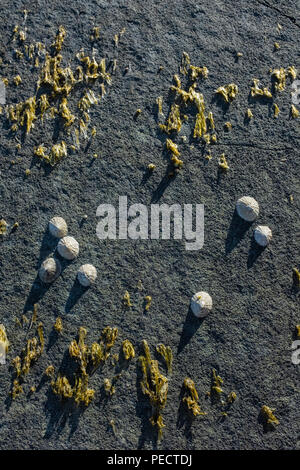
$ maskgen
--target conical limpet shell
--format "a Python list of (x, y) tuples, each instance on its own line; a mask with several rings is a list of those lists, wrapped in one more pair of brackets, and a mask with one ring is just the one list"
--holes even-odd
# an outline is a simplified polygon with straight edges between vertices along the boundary
[(68, 232), (68, 229), (66, 221), (61, 217), (55, 216), (49, 222), (49, 231), (53, 237), (57, 238), (61, 238), (66, 236)]
[(82, 286), (87, 287), (94, 283), (97, 277), (97, 271), (96, 269), (93, 265), (89, 264), (85, 264), (80, 267), (78, 271), (77, 276), (79, 282)]
[(39, 269), (39, 277), (42, 282), (47, 284), (52, 282), (60, 275), (61, 271), (61, 267), (60, 263), (57, 259), (50, 257), (45, 260), (42, 264)]
[(257, 217), (259, 213), (259, 206), (257, 202), (253, 197), (248, 196), (244, 196), (239, 199), (238, 200), (236, 204), (236, 210), (239, 216), (244, 220), (249, 222), (253, 222)]
[(263, 247), (266, 247), (269, 243), (272, 238), (272, 233), (271, 229), (267, 226), (264, 226), (260, 225), (255, 228), (254, 235), (255, 240), (257, 244)]
[(58, 253), (64, 258), (68, 260), (72, 260), (76, 258), (78, 256), (79, 252), (79, 245), (75, 238), (74, 238), (70, 236), (65, 236), (59, 240), (57, 247)]
[(197, 293), (192, 297), (190, 306), (192, 311), (196, 317), (201, 318), (202, 318), (208, 315), (208, 314), (212, 308), (212, 298), (207, 292), (201, 291)]

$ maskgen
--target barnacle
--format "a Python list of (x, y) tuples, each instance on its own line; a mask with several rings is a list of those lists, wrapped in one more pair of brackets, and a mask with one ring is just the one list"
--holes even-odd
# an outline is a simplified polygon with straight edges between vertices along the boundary
[(300, 337), (300, 325), (296, 325), (296, 334), (299, 339)]
[(146, 296), (144, 300), (146, 304), (145, 305), (145, 310), (148, 311), (151, 305), (152, 301), (152, 297), (148, 295), (149, 296)]
[(165, 345), (161, 343), (156, 346), (156, 350), (164, 359), (166, 363), (167, 367), (168, 373), (171, 373), (172, 369), (173, 355), (172, 350), (170, 346), (165, 346)]
[(61, 317), (57, 317), (55, 322), (53, 326), (57, 333), (61, 333), (63, 329), (63, 326)]
[(3, 219), (1, 219), (0, 222), (0, 235), (4, 235), (6, 233), (7, 229), (7, 224), (5, 220)]
[(265, 405), (261, 407), (261, 413), (264, 419), (266, 424), (269, 425), (275, 426), (279, 424), (279, 420), (275, 417), (274, 413), (275, 409), (272, 409)]
[(294, 117), (294, 119), (298, 117), (299, 115), (299, 110), (293, 105), (291, 105), (291, 115), (293, 119)]
[(226, 123), (225, 121), (224, 128), (228, 131), (232, 129), (232, 125), (228, 120)]
[(155, 164), (151, 163), (148, 165), (148, 169), (151, 173), (152, 172), (155, 170), (156, 166)]
[(128, 360), (135, 357), (135, 352), (134, 348), (132, 344), (129, 340), (125, 340), (122, 345), (122, 348), (123, 354), (126, 360)]
[(266, 87), (262, 89), (258, 87), (259, 81), (258, 79), (253, 79), (253, 84), (251, 88), (251, 96), (254, 97), (263, 97), (271, 99), (272, 98), (272, 94)]
[(208, 414), (200, 410), (200, 406), (198, 402), (199, 399), (197, 390), (196, 390), (194, 381), (190, 378), (186, 377), (183, 384), (185, 388), (185, 394), (182, 400), (187, 406), (194, 416), (204, 415)]
[(128, 307), (132, 307), (132, 304), (130, 299), (130, 295), (128, 291), (125, 291), (124, 297), (123, 298), (123, 302), (124, 306)]
[(162, 428), (165, 426), (163, 420), (161, 413), (166, 404), (168, 391), (168, 379), (160, 373), (158, 363), (156, 360), (152, 360), (148, 344), (146, 340), (143, 340), (144, 355), (140, 356), (139, 359), (142, 371), (143, 377), (140, 383), (143, 394), (148, 396), (152, 407), (152, 415), (150, 418), (150, 423), (158, 428), (158, 437), (162, 437)]
[(280, 48), (280, 44), (278, 42), (274, 42), (274, 48), (275, 50), (279, 50)]
[(215, 93), (218, 94), (220, 94), (222, 96), (226, 103), (229, 103), (235, 99), (238, 92), (238, 86), (235, 84), (232, 83), (225, 86), (222, 86), (217, 89)]

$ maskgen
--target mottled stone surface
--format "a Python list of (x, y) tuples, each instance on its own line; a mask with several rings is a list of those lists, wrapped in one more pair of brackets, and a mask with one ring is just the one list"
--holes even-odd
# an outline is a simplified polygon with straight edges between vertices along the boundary
[[(91, 110), (92, 125), (97, 127), (97, 135), (88, 150), (83, 147), (50, 171), (33, 157), (33, 147), (41, 143), (49, 148), (56, 139), (52, 121), (38, 122), (18, 153), (3, 116), (1, 120), (0, 153), (0, 214), (11, 226), (18, 220), (19, 228), (1, 239), (0, 270), (0, 322), (5, 325), (10, 343), (7, 365), (0, 365), (0, 449), (130, 449), (158, 447), (164, 449), (299, 449), (299, 367), (291, 363), (291, 347), (295, 326), (299, 321), (299, 299), (292, 289), (292, 268), (299, 265), (299, 210), (300, 204), (299, 121), (288, 119), (291, 101), (289, 80), (286, 90), (275, 99), (281, 111), (276, 120), (269, 104), (248, 102), (252, 78), (259, 78), (262, 86), (270, 86), (269, 68), (293, 65), (299, 68), (299, 2), (205, 0), (201, 2), (137, 0), (37, 1), (3, 0), (0, 9), (1, 76), (22, 75), (22, 85), (7, 87), (7, 104), (32, 96), (38, 72), (25, 61), (19, 62), (13, 58), (12, 32), (14, 25), (22, 23), (22, 8), (30, 10), (27, 23), (29, 41), (44, 41), (49, 47), (60, 23), (68, 30), (63, 53), (65, 65), (83, 47), (91, 55), (90, 30), (95, 25), (101, 25), (101, 37), (96, 46), (98, 56), (118, 60), (118, 67), (111, 86), (100, 105)], [(117, 382), (115, 395), (106, 402), (101, 391), (104, 378), (112, 378), (116, 370), (108, 364), (92, 376), (90, 384), (96, 391), (95, 401), (83, 412), (61, 404), (54, 398), (42, 375), (47, 365), (54, 364), (56, 372), (69, 363), (67, 348), (81, 325), (88, 329), (88, 342), (96, 341), (105, 325), (118, 326), (119, 336), (113, 351), (117, 353), (124, 339), (132, 340), (138, 355), (142, 338), (147, 340), (154, 355), (154, 346), (161, 341), (174, 350), (173, 372), (170, 378), (168, 401), (163, 414), (166, 426), (162, 440), (158, 445), (148, 420), (150, 408), (139, 387), (138, 360), (133, 360)], [(129, 203), (203, 203), (205, 207), (205, 242), (202, 251), (186, 252), (183, 241), (100, 241), (96, 235), (96, 208), (101, 203), (117, 204), (119, 195), (127, 195)], [(188, 52), (194, 65), (209, 67), (209, 77), (199, 85), (208, 108), (215, 116), (218, 141), (212, 148), (213, 158), (207, 163), (201, 145), (191, 139), (193, 116), (184, 125), (180, 135), (188, 135), (187, 143), (176, 138), (185, 168), (162, 192), (161, 185), (168, 165), (163, 146), (165, 138), (157, 129), (155, 99), (162, 94), (166, 114), (169, 87), (178, 68), (183, 50)], [(25, 347), (27, 328), (16, 327), (15, 320), (25, 312), (29, 319), (34, 302), (39, 304), (38, 318), (45, 326), (46, 349), (26, 378), (23, 395), (11, 403), (8, 399), (13, 376), (8, 363)], [(75, 261), (64, 265), (62, 274), (49, 288), (41, 286), (36, 275), (41, 262), (55, 250), (57, 241), (49, 237), (47, 227), (49, 220), (58, 214), (66, 219), (70, 233), (80, 243), (80, 255)], [(260, 253), (252, 243), (253, 226), (241, 223), (234, 214), (235, 200), (246, 194), (252, 195), (260, 204), (260, 214), (256, 223), (269, 225), (273, 232), (272, 244)], [(210, 387), (212, 367), (224, 378), (224, 392), (236, 391), (238, 397), (225, 420), (220, 420), (220, 410), (204, 396)], [(198, 417), (190, 427), (180, 407), (180, 390), (186, 375), (194, 379), (205, 415)], [(200, 323), (189, 311), (190, 297), (199, 290), (208, 291), (214, 300), (213, 312)], [(239, 85), (239, 95), (227, 110), (212, 99), (216, 87), (233, 82)], [(98, 271), (97, 281), (90, 290), (81, 289), (75, 279), (78, 267), (91, 262)], [(265, 432), (259, 420), (259, 410), (264, 403), (274, 409), (280, 423), (274, 432)], [(218, 175), (218, 158), (225, 151), (230, 168), (226, 175)], [(62, 336), (55, 336), (53, 325), (57, 316), (62, 316), (64, 328)], [(132, 310), (123, 310), (122, 297), (128, 289), (133, 305)], [(118, 48), (114, 47), (112, 37), (126, 27)], [(244, 113), (249, 106), (254, 116), (249, 126), (244, 121)], [(152, 295), (152, 304), (148, 312), (144, 311), (144, 295)], [(150, 178), (144, 178), (149, 162), (157, 166)], [(222, 127), (226, 121), (232, 122), (232, 131), (226, 133)], [(113, 419), (116, 424), (116, 436), (108, 423)], [(137, 290), (138, 279), (143, 281), (144, 291)], [(137, 107), (142, 109), (141, 116), (133, 120)], [(37, 388), (36, 394), (27, 394), (34, 384)], [(25, 168), (31, 168), (31, 174), (25, 178)], [(243, 56), (237, 61), (235, 52), (242, 52)], [(282, 47), (274, 53), (274, 42)], [(292, 205), (288, 199), (291, 193), (295, 197)], [(283, 26), (280, 34), (277, 30), (277, 22)], [(130, 63), (131, 72), (123, 75)], [(33, 327), (26, 338), (33, 337)]]

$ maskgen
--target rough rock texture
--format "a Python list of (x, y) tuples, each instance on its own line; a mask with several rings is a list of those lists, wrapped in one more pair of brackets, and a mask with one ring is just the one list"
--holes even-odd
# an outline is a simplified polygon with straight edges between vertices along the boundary
[[(0, 71), (2, 76), (22, 75), (22, 85), (8, 87), (7, 104), (32, 96), (38, 72), (26, 63), (13, 58), (12, 30), (15, 24), (22, 24), (24, 7), (30, 11), (27, 21), (29, 41), (43, 41), (50, 46), (60, 23), (68, 30), (63, 51), (65, 64), (83, 47), (91, 54), (90, 30), (95, 25), (101, 25), (99, 56), (119, 60), (112, 84), (100, 105), (90, 111), (98, 133), (88, 150), (83, 147), (50, 171), (33, 156), (33, 147), (43, 142), (48, 148), (56, 138), (51, 122), (37, 124), (18, 153), (3, 116), (0, 141), (0, 214), (11, 226), (18, 220), (19, 228), (12, 233), (8, 231), (1, 241), (0, 279), (0, 320), (5, 326), (10, 343), (7, 364), (0, 366), (0, 449), (125, 449), (150, 448), (174, 449), (299, 449), (299, 367), (291, 363), (291, 347), (295, 326), (299, 321), (299, 299), (292, 289), (292, 268), (299, 265), (299, 210), (300, 206), (299, 121), (289, 119), (291, 82), (276, 100), (281, 112), (276, 120), (268, 103), (248, 102), (252, 78), (259, 78), (262, 86), (270, 86), (269, 68), (293, 65), (299, 68), (299, 39), (300, 15), (299, 2), (242, 0), (167, 1), (141, 0), (34, 1), (2, 0), (0, 8), (0, 54), (4, 61)], [(113, 351), (117, 353), (124, 339), (132, 341), (138, 353), (142, 339), (148, 340), (153, 356), (155, 344), (162, 342), (174, 350), (174, 360), (167, 403), (163, 413), (166, 426), (162, 440), (158, 444), (149, 421), (150, 411), (148, 402), (140, 391), (137, 359), (131, 362), (116, 385), (116, 394), (109, 400), (103, 399), (103, 379), (114, 375), (115, 369), (108, 364), (92, 376), (90, 384), (96, 391), (96, 398), (87, 409), (73, 409), (56, 400), (42, 376), (46, 366), (54, 364), (56, 372), (69, 361), (67, 347), (82, 325), (88, 329), (88, 343), (97, 340), (102, 329), (107, 325), (119, 327), (119, 337)], [(101, 203), (117, 204), (119, 195), (128, 195), (128, 203), (203, 203), (205, 207), (205, 244), (199, 252), (187, 252), (181, 240), (158, 241), (100, 241), (96, 235), (96, 208)], [(189, 136), (186, 143), (176, 138), (185, 166), (170, 184), (163, 184), (168, 160), (162, 147), (166, 137), (157, 129), (155, 99), (162, 94), (166, 113), (169, 87), (178, 68), (183, 50), (188, 52), (194, 65), (208, 66), (209, 76), (200, 86), (208, 109), (214, 112), (218, 138), (209, 163), (204, 159), (202, 145), (189, 140), (194, 119), (184, 124), (181, 134)], [(28, 326), (17, 327), (15, 321), (25, 313), (29, 319), (35, 301), (38, 305), (38, 318), (45, 326), (46, 349), (26, 377), (23, 394), (11, 403), (9, 396), (12, 380), (10, 361), (24, 348)], [(58, 213), (66, 219), (70, 232), (80, 243), (80, 255), (73, 263), (64, 265), (62, 274), (49, 288), (42, 287), (36, 275), (41, 262), (54, 251), (57, 241), (49, 237), (47, 226), (49, 219)], [(261, 211), (257, 222), (275, 227), (272, 243), (265, 251), (258, 251), (252, 243), (253, 227), (238, 220), (234, 213), (236, 199), (249, 193), (259, 201)], [(204, 396), (210, 387), (212, 367), (224, 380), (223, 391), (238, 393), (227, 419), (220, 420), (220, 409)], [(206, 416), (195, 419), (191, 426), (180, 405), (181, 386), (187, 375), (194, 380)], [(189, 311), (190, 297), (200, 289), (210, 292), (214, 300), (214, 312), (200, 323)], [(239, 94), (227, 110), (212, 99), (216, 87), (233, 82), (239, 85)], [(93, 289), (82, 290), (75, 279), (79, 265), (93, 263), (99, 272)], [(265, 432), (259, 418), (259, 412), (264, 403), (275, 410), (280, 423), (273, 432)], [(225, 151), (230, 169), (226, 174), (218, 174), (218, 158)], [(56, 316), (61, 316), (64, 327), (62, 336), (52, 331)], [(132, 309), (123, 309), (122, 298), (126, 289), (131, 294)], [(126, 31), (116, 49), (112, 39), (124, 26)], [(248, 125), (244, 121), (244, 113), (249, 106), (255, 115)], [(149, 162), (157, 165), (151, 178), (144, 178)], [(144, 295), (152, 295), (152, 304), (148, 312), (144, 310)], [(231, 133), (223, 130), (224, 121), (230, 121), (233, 127)], [(116, 424), (116, 435), (108, 424), (113, 419)], [(138, 279), (143, 281), (144, 291), (137, 289)], [(133, 116), (139, 107), (143, 111), (134, 121)], [(36, 393), (28, 394), (31, 385), (38, 387)], [(236, 52), (243, 52), (243, 57), (236, 61)], [(32, 168), (29, 177), (24, 174), (26, 168)], [(282, 47), (274, 52), (274, 41)], [(35, 330), (32, 326), (27, 337), (32, 337)], [(130, 73), (123, 74), (130, 63)], [(280, 34), (276, 23), (283, 25)]]

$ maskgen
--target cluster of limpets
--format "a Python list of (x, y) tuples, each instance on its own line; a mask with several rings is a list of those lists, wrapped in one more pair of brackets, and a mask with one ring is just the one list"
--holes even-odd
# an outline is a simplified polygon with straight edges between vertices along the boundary
[[(252, 222), (258, 217), (259, 213), (259, 205), (257, 201), (253, 197), (249, 196), (244, 196), (237, 200), (236, 206), (236, 210), (238, 215), (244, 220), (248, 222)], [(254, 230), (254, 237), (255, 241), (259, 246), (264, 247), (268, 245), (272, 238), (272, 230), (268, 226), (264, 225), (258, 225)]]
[[(57, 246), (57, 251), (60, 256), (66, 260), (71, 261), (78, 257), (79, 253), (79, 244), (75, 238), (68, 235), (68, 229), (66, 221), (62, 217), (54, 216), (49, 222), (49, 231), (52, 236), (59, 239)], [(39, 270), (39, 276), (41, 281), (46, 284), (52, 283), (60, 275), (62, 270), (60, 261), (55, 257), (48, 257), (42, 264)], [(84, 264), (79, 269), (77, 273), (77, 278), (80, 284), (85, 287), (91, 286), (95, 281), (97, 277), (97, 269), (91, 264)]]
[[(236, 211), (239, 217), (248, 222), (252, 223), (259, 216), (259, 204), (252, 196), (242, 196), (236, 203)], [(212, 309), (213, 302), (211, 296), (206, 291), (202, 291), (195, 293), (191, 299), (190, 306), (193, 313), (197, 318), (203, 318), (207, 316)], [(257, 244), (262, 247), (266, 247), (272, 238), (272, 231), (267, 225), (258, 225), (254, 230), (254, 239)]]

